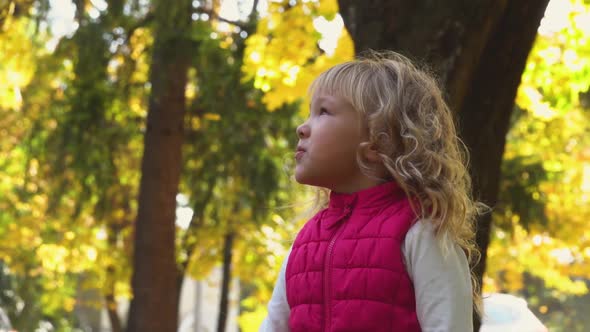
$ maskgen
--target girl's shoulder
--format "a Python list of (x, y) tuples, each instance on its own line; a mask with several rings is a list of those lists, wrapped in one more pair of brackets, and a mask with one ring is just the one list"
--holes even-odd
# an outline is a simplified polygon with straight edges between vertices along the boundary
[(404, 247), (409, 251), (415, 251), (419, 248), (423, 250), (432, 250), (440, 253), (442, 257), (446, 257), (451, 252), (462, 252), (460, 246), (453, 241), (450, 236), (443, 234), (437, 234), (435, 226), (429, 219), (418, 219), (408, 231), (404, 243)]
[(309, 241), (312, 238), (317, 238), (321, 232), (320, 222), (324, 213), (326, 212), (326, 209), (322, 209), (316, 213), (304, 223), (302, 227), (298, 231), (295, 237), (294, 242), (294, 246), (296, 247), (295, 243), (300, 243)]

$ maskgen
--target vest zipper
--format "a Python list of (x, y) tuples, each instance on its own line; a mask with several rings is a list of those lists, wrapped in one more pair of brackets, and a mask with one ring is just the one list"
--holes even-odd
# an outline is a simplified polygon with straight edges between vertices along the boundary
[[(324, 332), (329, 332), (331, 319), (331, 307), (330, 298), (331, 294), (330, 283), (331, 278), (330, 274), (331, 268), (331, 258), (334, 245), (337, 239), (344, 229), (346, 225), (341, 225), (331, 239), (325, 255), (324, 274), (324, 285), (325, 313)], [(347, 206), (345, 214), (339, 222), (350, 217), (352, 210), (350, 206)]]

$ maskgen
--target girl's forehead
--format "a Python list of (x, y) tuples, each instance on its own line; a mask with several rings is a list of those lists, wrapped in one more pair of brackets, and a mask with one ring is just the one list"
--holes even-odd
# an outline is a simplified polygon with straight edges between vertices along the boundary
[(314, 81), (310, 87), (309, 94), (313, 97), (317, 95), (325, 95), (336, 96), (340, 98), (348, 99), (358, 88), (355, 83), (350, 80), (350, 77), (344, 77), (344, 75), (340, 75), (343, 77), (331, 77), (326, 75), (322, 75)]
[(312, 84), (309, 91), (310, 101), (312, 105), (318, 102), (323, 102), (327, 99), (334, 102), (344, 102), (342, 103), (353, 105), (352, 95), (355, 95), (355, 89), (352, 84), (345, 79), (344, 74), (337, 77), (325, 73), (319, 76)]
[(355, 109), (349, 99), (344, 97), (337, 94), (314, 94), (314, 95), (311, 101), (310, 108), (326, 107), (333, 110), (342, 110), (342, 111), (346, 110), (355, 111)]
[(318, 99), (327, 97), (330, 98), (344, 98), (346, 94), (345, 95), (343, 87), (337, 85), (331, 84), (317, 84), (312, 87), (311, 94), (311, 99)]
[(311, 92), (313, 95), (320, 94), (324, 94), (331, 95), (340, 94), (340, 93), (343, 89), (343, 87), (339, 85), (341, 84), (336, 84), (336, 82), (328, 82), (325, 80), (319, 80), (321, 81), (316, 81), (312, 86)]
[(311, 103), (314, 104), (318, 104), (322, 103), (329, 104), (336, 104), (344, 102), (348, 102), (344, 98), (337, 94), (332, 94), (324, 92), (320, 92), (322, 93), (316, 93), (312, 96)]

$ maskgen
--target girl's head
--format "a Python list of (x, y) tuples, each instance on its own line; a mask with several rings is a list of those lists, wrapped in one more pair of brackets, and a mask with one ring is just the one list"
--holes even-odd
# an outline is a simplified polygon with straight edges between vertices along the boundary
[[(473, 221), (478, 211), (478, 205), (470, 198), (471, 182), (467, 170), (463, 146), (457, 135), (452, 114), (447, 105), (435, 79), (427, 72), (418, 68), (406, 58), (393, 52), (379, 53), (372, 52), (355, 60), (337, 65), (321, 74), (310, 86), (311, 110), (309, 119), (297, 129), (300, 140), (296, 177), (299, 182), (326, 187), (336, 191), (339, 184), (347, 184), (341, 188), (354, 188), (354, 184), (361, 184), (360, 189), (372, 181), (379, 182), (394, 180), (417, 202), (416, 211), (422, 219), (434, 224), (437, 234), (442, 241), (452, 240), (464, 248), (470, 259), (477, 259), (477, 251), (474, 245)], [(318, 158), (313, 160), (312, 153)]]

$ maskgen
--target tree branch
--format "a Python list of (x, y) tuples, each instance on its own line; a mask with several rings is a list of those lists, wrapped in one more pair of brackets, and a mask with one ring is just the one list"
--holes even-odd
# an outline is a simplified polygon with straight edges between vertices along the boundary
[(200, 8), (198, 8), (194, 10), (196, 13), (205, 14), (209, 15), (211, 18), (223, 22), (236, 26), (243, 30), (245, 30), (247, 25), (243, 22), (229, 20), (222, 17), (217, 13), (212, 10)]
[(257, 13), (257, 6), (259, 2), (259, 0), (254, 0), (253, 3), (251, 11), (249, 15), (249, 21), (252, 22), (256, 19)]
[(128, 44), (129, 39), (130, 39), (133, 34), (137, 29), (142, 27), (153, 21), (154, 17), (154, 13), (150, 11), (141, 19), (136, 22), (128, 28), (128, 31), (126, 31), (126, 37), (125, 44)]

